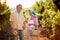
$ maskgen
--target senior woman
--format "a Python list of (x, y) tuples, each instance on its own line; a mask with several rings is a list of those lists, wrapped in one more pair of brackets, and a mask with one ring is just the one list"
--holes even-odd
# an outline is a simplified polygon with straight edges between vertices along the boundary
[(28, 36), (28, 40), (32, 40), (32, 38), (31, 33), (33, 32), (30, 32), (38, 28), (38, 19), (36, 15), (35, 11), (31, 10), (28, 10), (29, 14), (28, 24), (27, 31)]

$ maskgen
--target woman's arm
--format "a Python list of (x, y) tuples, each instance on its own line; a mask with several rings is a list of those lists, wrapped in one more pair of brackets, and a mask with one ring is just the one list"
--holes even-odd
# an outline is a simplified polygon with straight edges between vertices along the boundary
[(38, 28), (38, 18), (36, 16), (34, 24), (37, 30)]

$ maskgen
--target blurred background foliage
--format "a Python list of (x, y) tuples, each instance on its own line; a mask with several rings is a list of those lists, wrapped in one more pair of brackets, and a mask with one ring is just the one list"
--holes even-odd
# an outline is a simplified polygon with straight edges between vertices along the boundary
[(9, 22), (10, 15), (11, 13), (11, 9), (6, 5), (6, 1), (2, 3), (0, 1), (0, 39), (2, 37), (3, 38), (7, 36), (8, 35), (9, 35), (10, 30), (11, 30)]

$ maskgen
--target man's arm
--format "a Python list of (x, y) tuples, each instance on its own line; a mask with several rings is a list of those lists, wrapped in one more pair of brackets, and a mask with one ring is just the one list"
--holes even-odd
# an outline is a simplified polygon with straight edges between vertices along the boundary
[(25, 21), (23, 23), (23, 29), (25, 29), (26, 28)]
[(10, 19), (11, 31), (14, 36), (18, 35), (18, 34), (17, 30), (19, 29), (14, 28), (14, 16), (12, 15), (10, 15)]
[(12, 29), (13, 27), (13, 14), (10, 15), (10, 21), (9, 19), (10, 23)]
[(10, 24), (12, 30), (13, 28), (13, 21), (10, 21)]
[(23, 21), (23, 25), (22, 26), (24, 30), (26, 28), (25, 21), (24, 15), (22, 14)]

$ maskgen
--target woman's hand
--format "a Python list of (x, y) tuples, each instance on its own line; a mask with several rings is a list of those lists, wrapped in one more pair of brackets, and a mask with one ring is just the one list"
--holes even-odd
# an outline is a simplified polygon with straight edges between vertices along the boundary
[(38, 25), (34, 24), (36, 30), (37, 28), (38, 30)]

